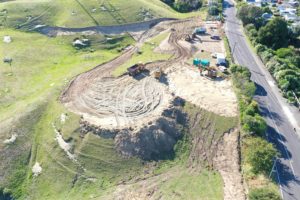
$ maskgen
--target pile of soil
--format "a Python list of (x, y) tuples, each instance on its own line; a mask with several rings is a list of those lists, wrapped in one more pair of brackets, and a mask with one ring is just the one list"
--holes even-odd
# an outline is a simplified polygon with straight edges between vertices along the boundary
[(148, 122), (148, 124), (141, 128), (109, 129), (102, 129), (98, 127), (90, 125), (88, 122), (82, 122), (81, 131), (83, 133), (91, 132), (105, 138), (114, 138), (115, 144), (117, 150), (122, 156), (127, 157), (131, 157), (136, 156), (144, 160), (156, 160), (168, 158), (172, 158), (174, 154), (174, 146), (177, 142), (183, 135), (183, 131), (186, 126), (186, 114), (182, 110), (182, 106), (184, 105), (184, 101), (179, 98), (175, 98), (171, 104), (170, 108), (165, 109), (161, 116), (157, 119), (153, 121)]

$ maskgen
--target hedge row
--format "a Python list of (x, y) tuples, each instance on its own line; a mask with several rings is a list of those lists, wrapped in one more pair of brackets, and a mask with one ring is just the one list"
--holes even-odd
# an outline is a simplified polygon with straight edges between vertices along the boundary
[[(256, 101), (253, 100), (256, 88), (254, 83), (250, 79), (251, 72), (245, 67), (237, 65), (231, 65), (230, 70), (232, 77), (233, 83), (235, 87), (239, 105), (240, 115), (243, 136), (242, 134), (242, 161), (250, 164), (252, 173), (257, 175), (262, 174), (267, 177), (271, 170), (273, 163), (273, 159), (279, 154), (272, 144), (265, 140), (265, 132), (267, 128), (266, 122), (259, 113), (258, 105)], [(261, 190), (260, 189), (250, 188), (249, 198), (250, 200), (263, 199), (268, 199), (268, 197), (274, 197), (275, 200), (280, 198), (277, 192), (270, 189), (271, 188), (266, 187)]]
[(293, 91), (299, 99), (300, 95), (300, 58), (295, 52), (297, 51), (293, 47), (283, 48), (278, 49), (275, 51), (268, 47), (257, 42), (257, 37), (258, 32), (253, 24), (249, 24), (245, 27), (245, 31), (249, 38), (251, 42), (254, 46), (257, 53), (265, 65), (276, 81), (280, 89), (282, 90), (284, 97), (286, 97), (290, 103), (296, 104), (296, 99), (295, 101)]

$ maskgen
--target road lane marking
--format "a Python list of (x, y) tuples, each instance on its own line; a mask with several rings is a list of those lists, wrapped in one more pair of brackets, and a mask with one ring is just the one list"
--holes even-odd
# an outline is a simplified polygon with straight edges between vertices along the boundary
[(281, 183), (280, 178), (277, 167), (277, 163), (276, 165), (276, 170), (277, 178), (279, 183), (280, 191), (282, 199), (284, 199), (282, 186)]
[(271, 118), (272, 123), (275, 125), (275, 128), (282, 142), (280, 142), (283, 146), (286, 154), (289, 160), (289, 161), (293, 175), (295, 179), (296, 179), (296, 178), (293, 166), (291, 162), (291, 159), (289, 155), (286, 147), (283, 143), (284, 140), (283, 140), (282, 136), (281, 136), (277, 125), (274, 120), (271, 112), (270, 111), (269, 106), (267, 103), (267, 108)]
[(275, 87), (275, 85), (273, 81), (268, 80), (267, 83), (268, 81), (268, 83), (271, 87)]
[(287, 106), (282, 106), (283, 110), (285, 113), (289, 121), (292, 123), (293, 127), (297, 127), (297, 122), (293, 116), (292, 112), (290, 110)]

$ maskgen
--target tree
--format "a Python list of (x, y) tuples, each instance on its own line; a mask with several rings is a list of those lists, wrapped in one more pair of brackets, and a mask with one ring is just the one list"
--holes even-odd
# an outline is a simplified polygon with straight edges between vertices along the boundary
[(248, 143), (244, 145), (246, 145), (246, 159), (250, 164), (252, 166), (252, 170), (255, 174), (262, 173), (266, 175), (268, 175), (272, 169), (274, 158), (278, 155), (278, 151), (275, 149), (273, 145), (262, 138), (258, 137), (254, 137), (254, 138), (249, 139)]
[(289, 48), (281, 48), (276, 50), (276, 55), (280, 58), (286, 58), (294, 55), (293, 50)]
[(266, 130), (267, 126), (267, 125), (264, 119), (260, 115), (256, 114), (254, 116), (246, 114), (249, 112), (251, 112), (251, 110), (247, 110), (247, 108), (244, 114), (243, 112), (242, 124), (243, 122), (243, 130), (249, 133), (255, 134), (258, 135), (263, 136)]
[(288, 35), (289, 35), (288, 31), (287, 22), (284, 20), (278, 17), (277, 17), (272, 20), (268, 22), (265, 26), (260, 28), (258, 32), (258, 42), (274, 49), (282, 48), (283, 47), (287, 46), (288, 42)]
[(257, 23), (259, 22), (258, 18), (262, 18), (261, 17), (263, 13), (263, 12), (261, 8), (255, 6), (249, 5), (245, 4), (247, 5), (243, 5), (238, 9), (238, 13), (237, 14), (239, 18), (240, 18), (244, 25), (250, 24), (250, 23), (254, 24), (257, 28), (261, 25)]
[(262, 188), (257, 188), (250, 191), (249, 196), (249, 200), (279, 200), (281, 199), (279, 195), (278, 195), (276, 191), (272, 191), (272, 190), (266, 187)]
[(200, 0), (175, 0), (174, 4), (174, 8), (179, 11), (182, 12), (187, 12), (200, 8), (202, 5), (202, 1)]

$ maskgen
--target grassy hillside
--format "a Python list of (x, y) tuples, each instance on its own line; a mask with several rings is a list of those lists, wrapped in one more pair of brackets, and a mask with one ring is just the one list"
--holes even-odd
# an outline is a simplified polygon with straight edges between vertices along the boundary
[(35, 27), (37, 25), (45, 25), (69, 27), (83, 27), (99, 25), (105, 25), (122, 24), (148, 20), (163, 17), (182, 18), (202, 14), (204, 13), (197, 12), (185, 14), (178, 13), (159, 0), (127, 0), (125, 4), (123, 0), (91, 0), (87, 1), (83, 0), (35, 0), (29, 1), (18, 0), (14, 1), (11, 1), (0, 3), (0, 22), (1, 26), (23, 28), (27, 29)]
[(118, 49), (134, 42), (129, 36), (123, 36), (116, 39), (114, 44), (108, 44), (104, 42), (102, 36), (90, 36), (92, 43), (91, 48), (86, 50), (76, 50), (72, 45), (72, 40), (77, 36), (68, 36), (53, 38), (49, 38), (40, 34), (23, 32), (6, 29), (0, 32), (0, 39), (7, 35), (11, 36), (12, 42), (8, 44), (1, 42), (0, 51), (2, 54), (1, 60), (6, 57), (14, 59), (11, 65), (2, 63), (0, 70), (0, 121), (19, 110), (31, 103), (46, 96), (50, 91), (60, 87), (65, 84), (74, 76), (95, 66), (111, 59), (119, 54)]

